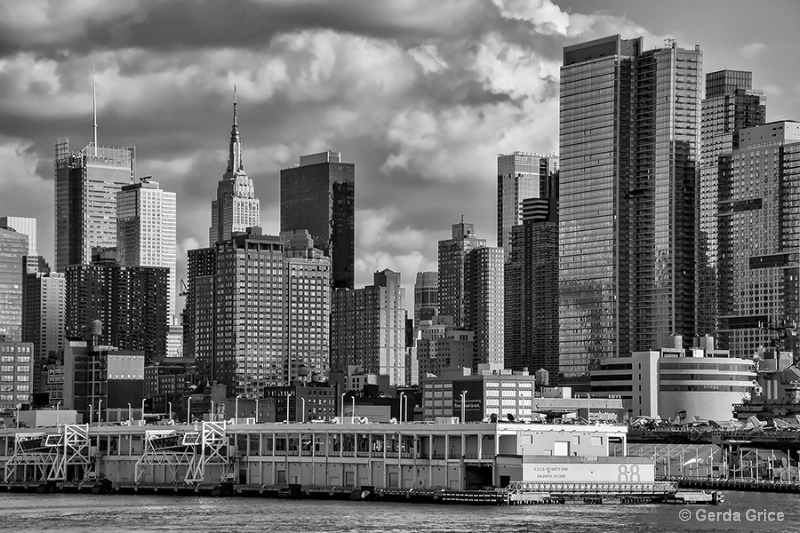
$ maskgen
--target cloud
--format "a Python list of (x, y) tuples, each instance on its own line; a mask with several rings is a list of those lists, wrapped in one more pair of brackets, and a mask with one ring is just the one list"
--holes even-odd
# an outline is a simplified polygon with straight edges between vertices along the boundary
[(630, 38), (643, 33), (651, 46), (661, 42), (632, 20), (604, 13), (567, 13), (549, 0), (442, 0), (373, 0), (286, 0), (225, 2), (198, 0), (104, 2), (84, 0), (32, 1), (0, 3), (0, 184), (15, 193), (0, 195), (0, 214), (35, 213), (39, 220), (41, 250), (52, 260), (53, 199), (52, 192), (53, 141), (69, 135), (73, 149), (85, 146), (91, 139), (92, 65), (96, 72), (100, 144), (109, 146), (136, 145), (138, 175), (153, 175), (164, 189), (178, 193), (178, 277), (185, 277), (186, 251), (207, 245), (211, 203), (225, 168), (232, 116), (232, 88), (236, 84), (245, 166), (260, 200), (265, 233), (279, 232), (279, 172), (306, 154), (332, 149), (356, 165), (356, 286), (371, 284), (374, 269), (393, 268), (411, 285), (417, 270), (436, 270), (438, 240), (446, 238), (462, 214), (491, 245), (496, 231), (496, 155), (517, 150), (550, 153), (558, 148), (558, 78), (563, 46), (616, 33)]
[(748, 59), (752, 59), (758, 56), (765, 50), (766, 46), (764, 43), (755, 42), (751, 42), (743, 46), (739, 49), (739, 53), (743, 56)]

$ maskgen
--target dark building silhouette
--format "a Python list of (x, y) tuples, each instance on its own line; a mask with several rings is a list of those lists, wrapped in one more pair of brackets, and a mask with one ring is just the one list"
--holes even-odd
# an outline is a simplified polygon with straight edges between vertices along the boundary
[(306, 229), (313, 239), (314, 247), (320, 249), (331, 258), (331, 282), (333, 288), (354, 288), (355, 219), (354, 215), (355, 197), (355, 164), (341, 162), (341, 153), (328, 151), (317, 154), (301, 156), (299, 165), (281, 170), (280, 181), (280, 193), (281, 203), (280, 226), (281, 232)]
[(113, 253), (103, 251), (93, 256), (94, 263), (87, 265), (73, 265), (66, 268), (66, 307), (65, 332), (67, 338), (82, 338), (87, 324), (98, 319), (103, 325), (102, 332), (98, 339), (98, 343), (122, 350), (143, 352), (147, 358), (166, 356), (166, 345), (168, 330), (169, 291), (168, 287), (169, 269), (165, 267), (121, 267), (115, 262)]

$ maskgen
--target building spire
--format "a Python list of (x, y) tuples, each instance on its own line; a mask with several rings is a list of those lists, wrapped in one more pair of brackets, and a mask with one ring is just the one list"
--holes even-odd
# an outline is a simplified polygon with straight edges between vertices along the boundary
[(95, 67), (93, 63), (93, 73), (92, 75), (93, 89), (93, 142), (94, 156), (97, 157), (98, 146), (97, 133), (97, 119), (96, 96)]
[(243, 170), (242, 151), (242, 145), (238, 125), (237, 111), (236, 90), (236, 86), (234, 86), (233, 103), (233, 123), (231, 133), (227, 173), (232, 176), (238, 172)]

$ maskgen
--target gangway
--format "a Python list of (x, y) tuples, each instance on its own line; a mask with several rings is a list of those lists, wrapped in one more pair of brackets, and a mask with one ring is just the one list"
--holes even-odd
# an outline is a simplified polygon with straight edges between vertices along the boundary
[(58, 442), (60, 435), (49, 435), (45, 433), (16, 433), (14, 440), (14, 453), (5, 464), (4, 483), (10, 483), (18, 481), (18, 467), (22, 467), (21, 481), (36, 482), (45, 482), (49, 480), (59, 459), (60, 450), (57, 446), (53, 446), (51, 442)]
[(68, 467), (72, 466), (76, 467), (80, 467), (79, 474), (74, 477), (83, 480), (90, 470), (91, 460), (89, 453), (90, 447), (90, 443), (88, 433), (88, 424), (80, 425), (65, 425), (63, 437), (60, 441), (54, 439), (54, 448), (58, 449), (63, 442), (63, 450), (55, 464), (55, 467), (50, 477), (50, 480), (62, 481), (67, 481)]

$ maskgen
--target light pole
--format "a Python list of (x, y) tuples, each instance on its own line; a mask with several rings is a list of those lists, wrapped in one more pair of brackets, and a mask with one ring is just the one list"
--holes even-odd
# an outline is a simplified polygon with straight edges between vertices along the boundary
[(465, 404), (467, 391), (466, 390), (462, 390), (461, 395), (461, 423), (465, 423), (466, 413), (466, 402)]
[(102, 422), (102, 398), (99, 399), (98, 412), (98, 424)]
[(213, 400), (210, 400), (210, 418), (212, 422), (215, 421), (216, 421), (215, 410), (215, 405)]
[(187, 424), (191, 424), (191, 397), (190, 395), (187, 399)]
[(258, 423), (259, 419), (259, 399), (257, 398), (255, 398), (255, 422)]
[[(19, 404), (18, 402), (16, 405), (16, 427), (18, 430), (19, 426), (19, 414), (21, 406), (20, 402)], [(90, 417), (90, 422), (91, 420), (91, 415)], [(91, 404), (90, 407), (91, 409)]]
[(344, 399), (347, 393), (343, 393), (341, 396), (341, 400), (340, 405), (341, 415), (340, 420), (341, 418), (341, 423), (344, 423)]
[(90, 416), (89, 417), (89, 424), (91, 425), (93, 421), (93, 405), (91, 402), (89, 405)]
[(127, 403), (128, 407), (128, 423), (129, 421), (129, 424), (132, 419), (132, 407), (130, 403), (129, 402)]
[(404, 422), (403, 421), (403, 401), (405, 394), (405, 393), (401, 391), (400, 393), (399, 400), (400, 400), (399, 404), (399, 408), (400, 414), (399, 412), (400, 423)]
[(590, 409), (591, 411), (590, 394), (587, 393), (587, 423), (591, 425)]
[(168, 402), (169, 412), (169, 420), (172, 420), (172, 402)]
[(141, 408), (141, 415), (143, 421), (145, 417), (145, 402), (146, 398), (144, 398), (142, 399)]
[(58, 401), (56, 407), (56, 427), (60, 426), (59, 425), (59, 419), (60, 411), (61, 401)]
[(405, 395), (403, 399), (403, 404), (404, 418), (405, 422), (408, 422), (408, 416), (407, 409), (409, 397), (408, 395)]
[(354, 424), (355, 414), (355, 395), (353, 395), (352, 398), (352, 405), (351, 420), (351, 424)]
[(304, 424), (305, 420), (305, 397), (301, 398), (302, 406), (302, 421)]
[(287, 392), (287, 420), (286, 418), (287, 425), (290, 421), (290, 399), (292, 395), (292, 392)]
[(239, 395), (237, 395), (235, 399), (235, 413), (234, 422), (237, 423), (238, 423), (238, 403), (241, 396)]

